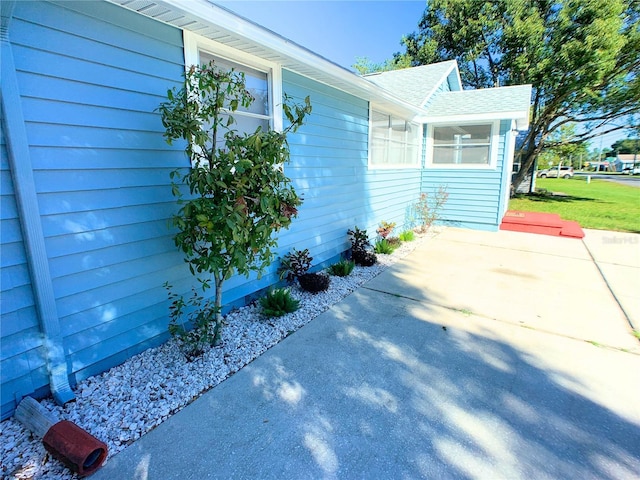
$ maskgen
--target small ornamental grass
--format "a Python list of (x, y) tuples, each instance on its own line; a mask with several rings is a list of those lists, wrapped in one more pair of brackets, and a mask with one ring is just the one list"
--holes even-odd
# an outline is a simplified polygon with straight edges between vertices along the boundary
[(409, 242), (414, 240), (415, 239), (415, 235), (413, 231), (412, 230), (408, 230), (403, 232), (399, 235), (399, 237), (400, 241), (405, 242)]
[(330, 274), (334, 276), (345, 277), (349, 275), (353, 270), (355, 266), (355, 262), (348, 260), (342, 260), (337, 263), (330, 266), (328, 270)]
[(380, 254), (391, 254), (397, 247), (397, 245), (395, 246), (390, 243), (387, 239), (382, 239), (375, 242), (374, 249), (375, 253)]
[(278, 288), (273, 290), (268, 291), (266, 295), (260, 299), (263, 314), (269, 317), (280, 317), (286, 314), (295, 312), (299, 307), (300, 301), (292, 298), (289, 289), (282, 288)]

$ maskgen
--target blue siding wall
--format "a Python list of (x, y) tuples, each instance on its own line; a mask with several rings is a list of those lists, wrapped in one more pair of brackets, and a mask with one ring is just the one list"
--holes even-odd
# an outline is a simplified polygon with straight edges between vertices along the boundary
[(284, 91), (298, 100), (310, 94), (313, 111), (306, 125), (290, 138), (292, 164), (287, 171), (297, 189), (305, 198), (299, 217), (284, 236), (280, 245), (286, 252), (292, 247), (310, 249), (315, 261), (322, 262), (346, 250), (349, 246), (346, 231), (356, 225), (369, 230), (373, 236), (378, 223), (382, 220), (397, 222), (399, 230), (405, 222), (407, 203), (417, 201), (420, 184), (420, 169), (372, 170), (368, 169), (368, 102), (291, 72), (284, 72)]
[(364, 189), (363, 174), (367, 161), (366, 157), (368, 137), (368, 106), (367, 102), (290, 72), (284, 72), (284, 91), (298, 101), (310, 95), (313, 111), (306, 125), (289, 139), (292, 161), (287, 171), (296, 189), (305, 199), (298, 218), (283, 238), (280, 246), (285, 253), (293, 247), (310, 249), (315, 263), (323, 261), (347, 249), (347, 229), (364, 220), (365, 213), (362, 209), (367, 193)]
[(452, 169), (428, 168), (424, 170), (422, 184), (423, 191), (431, 195), (442, 185), (446, 187), (449, 194), (448, 200), (442, 211), (441, 217), (450, 225), (480, 229), (497, 230), (501, 219), (500, 209), (501, 201), (501, 186), (506, 152), (505, 147), (505, 138), (510, 130), (510, 121), (501, 121), (500, 126), (500, 136), (496, 169)]
[[(368, 102), (285, 69), (283, 73), (283, 91), (299, 103), (309, 94), (313, 110), (305, 125), (288, 138), (292, 161), (286, 166), (286, 171), (298, 193), (303, 196), (304, 202), (289, 230), (280, 232), (278, 256), (286, 255), (292, 248), (309, 249), (316, 267), (324, 265), (343, 253), (350, 247), (346, 230), (357, 226), (368, 230), (372, 238), (379, 221), (396, 221), (399, 230), (406, 220), (407, 206), (419, 199), (420, 169), (396, 170), (368, 170)], [(276, 261), (260, 279), (235, 276), (225, 283), (223, 300), (226, 305), (242, 305), (258, 291), (278, 281)]]
[(46, 369), (38, 320), (35, 309), (30, 277), (18, 214), (13, 183), (8, 163), (7, 150), (3, 133), (4, 128), (0, 128), (0, 270), (1, 274), (0, 285), (0, 330), (1, 412), (2, 419), (10, 414), (15, 406), (15, 395), (22, 395), (46, 389), (49, 381)]
[[(10, 32), (31, 155), (46, 246), (65, 349), (75, 381), (120, 362), (132, 354), (166, 339), (167, 297), (161, 283), (183, 275), (184, 264), (171, 239), (167, 220), (176, 208), (169, 184), (169, 171), (188, 164), (180, 146), (170, 147), (163, 141), (161, 119), (153, 111), (166, 96), (166, 90), (180, 80), (184, 63), (181, 31), (104, 2), (19, 2), (16, 6)], [(36, 328), (37, 320), (24, 292), (24, 301), (21, 328)], [(15, 236), (17, 221), (10, 218), (8, 230)], [(34, 371), (41, 367), (30, 356), (27, 360)], [(29, 291), (28, 279), (23, 279), (22, 290)], [(3, 338), (5, 334), (5, 314), (3, 301)], [(19, 252), (17, 242), (12, 248)]]

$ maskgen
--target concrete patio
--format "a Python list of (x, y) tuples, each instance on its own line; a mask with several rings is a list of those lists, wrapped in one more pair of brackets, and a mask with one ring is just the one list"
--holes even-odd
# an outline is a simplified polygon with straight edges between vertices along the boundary
[[(640, 477), (640, 346), (628, 322), (638, 320), (640, 235), (588, 231), (584, 240), (503, 231), (492, 233), (449, 228), (232, 376), (116, 456), (91, 478), (97, 479), (247, 479), (320, 478), (555, 479), (578, 478), (629, 479)], [(626, 253), (612, 253), (605, 239), (619, 238)]]

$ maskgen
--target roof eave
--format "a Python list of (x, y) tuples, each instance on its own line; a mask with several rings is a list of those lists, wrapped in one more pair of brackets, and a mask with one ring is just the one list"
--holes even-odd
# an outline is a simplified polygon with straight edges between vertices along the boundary
[(224, 44), (231, 44), (234, 48), (259, 56), (266, 55), (270, 61), (280, 64), (284, 68), (374, 103), (395, 113), (412, 116), (423, 114), (423, 109), (402, 100), (343, 67), (334, 63), (304, 47), (224, 8), (205, 0), (151, 0), (144, 2), (146, 6), (135, 7), (143, 2), (132, 2), (128, 0), (106, 0), (112, 3), (184, 30), (188, 30)]
[(415, 119), (421, 123), (429, 124), (432, 123), (459, 123), (473, 121), (506, 120), (514, 120), (516, 123), (516, 129), (520, 131), (528, 130), (529, 126), (529, 116), (528, 111), (506, 111), (502, 112), (480, 113), (467, 114), (445, 115), (424, 115)]

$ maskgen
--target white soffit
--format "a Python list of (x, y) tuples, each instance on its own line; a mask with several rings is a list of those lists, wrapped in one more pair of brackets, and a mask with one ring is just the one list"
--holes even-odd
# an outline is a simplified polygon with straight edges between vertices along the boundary
[(414, 116), (424, 114), (423, 110), (400, 99), (350, 71), (305, 48), (286, 38), (207, 0), (107, 0), (110, 2), (162, 22), (194, 33), (249, 54), (277, 63), (289, 70), (367, 100), (391, 113)]

